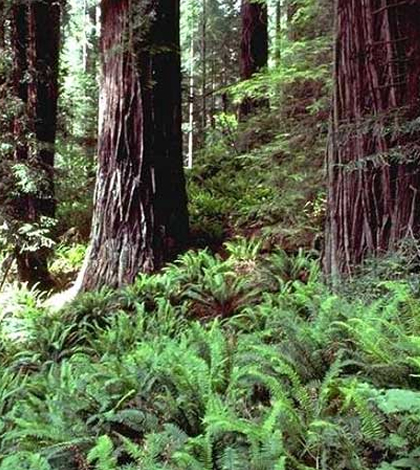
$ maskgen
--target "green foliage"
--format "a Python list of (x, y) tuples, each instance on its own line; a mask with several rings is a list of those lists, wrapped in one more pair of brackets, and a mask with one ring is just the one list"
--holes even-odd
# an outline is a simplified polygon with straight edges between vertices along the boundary
[[(45, 250), (50, 248), (54, 245), (53, 232), (56, 222), (54, 218), (30, 214), (30, 209), (27, 202), (28, 198), (49, 203), (53, 199), (50, 170), (38, 162), (36, 156), (43, 146), (36, 139), (33, 131), (28, 124), (29, 118), (25, 103), (15, 94), (13, 81), (15, 78), (13, 74), (12, 53), (9, 46), (2, 46), (0, 64), (0, 132), (1, 136), (0, 149), (0, 258), (19, 252)], [(8, 6), (1, 14), (3, 23), (8, 23), (10, 19), (10, 10)], [(5, 35), (4, 24), (2, 34)]]
[[(272, 108), (240, 124), (229, 108), (214, 116), (188, 180), (194, 244), (207, 249), (187, 252), (157, 274), (139, 276), (133, 285), (117, 291), (106, 289), (81, 295), (59, 312), (49, 310), (39, 293), (18, 285), (7, 285), (0, 298), (0, 470), (24, 469), (33, 470), (245, 470), (370, 470), (417, 469), (420, 465), (420, 329), (417, 246), (406, 244), (385, 258), (368, 262), (355, 277), (333, 291), (321, 280), (318, 239), (322, 231), (325, 197), (321, 181), (330, 83), (330, 13), (328, 1), (298, 0), (295, 13), (281, 33), (281, 61), (247, 82), (228, 88), (225, 74), (237, 75), (238, 10), (235, 1), (208, 1), (207, 36), (214, 83), (238, 101), (246, 96), (270, 98)], [(97, 56), (97, 43), (93, 17), (82, 10), (95, 7), (90, 0), (84, 5), (71, 1), (66, 8), (73, 20), (66, 25), (62, 72), (62, 94), (57, 159), (58, 243), (50, 269), (65, 287), (80, 267), (85, 253), (84, 237), (90, 224), (91, 194), (94, 171), (96, 73), (80, 60), (88, 50)], [(9, 198), (11, 183), (28, 193), (42, 190), (42, 174), (24, 165), (13, 166), (6, 158), (16, 142), (6, 136), (0, 146), (0, 172), (13, 178), (1, 178), (1, 197)], [(194, 0), (183, 1), (182, 41), (186, 52), (201, 28), (199, 14), (203, 4)], [(43, 223), (15, 229), (1, 213), (4, 230), (29, 240), (28, 246), (52, 244)], [(193, 68), (196, 89), (202, 86), (203, 48), (194, 48), (200, 52), (183, 63)], [(18, 102), (1, 108), (0, 123), (20, 113)], [(212, 89), (212, 105), (216, 111), (219, 91)], [(16, 241), (4, 235), (3, 246), (13, 247)], [(219, 85), (216, 72), (223, 68)]]
[(310, 248), (321, 235), (324, 216), (325, 196), (322, 184), (323, 172), (323, 160), (326, 132), (314, 116), (305, 115), (297, 120), (283, 119), (272, 114), (255, 116), (240, 127), (233, 135), (218, 135), (217, 144), (207, 146), (197, 159), (194, 169), (189, 174), (188, 186), (190, 202), (190, 213), (193, 236), (197, 245), (219, 247), (225, 239), (240, 234), (250, 237), (255, 236), (265, 239), (266, 245), (279, 244), (292, 250), (301, 247)]
[(420, 413), (420, 393), (415, 391), (394, 389), (389, 389), (378, 401), (378, 405), (381, 410), (387, 414), (398, 413)]
[[(320, 280), (318, 263), (302, 252), (292, 257), (281, 251), (265, 255), (258, 240), (228, 242), (225, 260), (206, 251), (188, 252), (160, 274), (140, 277), (133, 286), (116, 292), (106, 290), (82, 296), (60, 312), (52, 313), (45, 309), (34, 291), (16, 291), (2, 327), (0, 406), (2, 414), (0, 448), (1, 468), (64, 469), (92, 468), (100, 470), (155, 469), (318, 469), (366, 470), (370, 469), (417, 468), (420, 444), (419, 395), (420, 345), (417, 291), (405, 279), (384, 284), (379, 298), (365, 300), (332, 291)], [(238, 306), (228, 312), (219, 306), (234, 296)], [(19, 325), (19, 341), (10, 333), (13, 322)]]
[(13, 470), (17, 469), (24, 470), (51, 470), (51, 467), (46, 459), (39, 454), (26, 452), (18, 452), (17, 454), (6, 457), (2, 462), (0, 466), (0, 470)]
[(98, 438), (96, 445), (89, 451), (87, 459), (90, 463), (97, 461), (95, 468), (97, 470), (113, 470), (116, 468), (117, 460), (115, 456), (113, 455), (114, 451), (114, 447), (112, 441), (108, 436), (105, 435)]
[[(308, 249), (315, 245), (319, 249), (326, 202), (323, 184), (324, 173), (323, 167), (331, 93), (332, 19), (332, 3), (327, 1), (300, 0), (284, 4), (279, 24), (275, 24), (277, 2), (268, 2), (270, 36), (280, 49), (280, 61), (276, 54), (276, 48), (272, 48), (273, 56), (267, 68), (246, 81), (223, 83), (220, 90), (216, 88), (214, 98), (209, 94), (209, 102), (224, 103), (223, 109), (212, 110), (212, 127), (206, 128), (205, 145), (195, 153), (193, 169), (188, 182), (191, 222), (195, 244), (219, 248), (224, 240), (238, 234), (265, 238), (266, 245), (277, 244), (291, 251), (301, 247)], [(202, 24), (196, 21), (199, 9), (197, 2), (188, 0), (185, 4), (187, 21), (184, 27), (184, 58), (191, 66), (190, 47), (191, 36), (197, 34)], [(245, 98), (269, 100), (271, 109), (260, 110), (245, 122), (238, 123), (233, 113), (233, 106), (227, 106), (226, 102), (240, 104)], [(213, 22), (213, 1), (209, 0), (207, 47), (211, 50), (223, 36), (220, 32), (215, 38), (211, 32), (225, 21)], [(225, 1), (216, 18), (223, 17), (231, 7)], [(200, 69), (200, 59), (193, 62)], [(226, 69), (222, 64), (222, 77)], [(219, 67), (218, 57), (214, 68)]]
[(54, 257), (50, 265), (50, 271), (57, 281), (60, 280), (60, 286), (63, 290), (67, 286), (69, 282), (74, 280), (75, 277), (83, 265), (83, 261), (86, 253), (86, 244), (71, 242), (71, 240), (66, 243), (63, 242), (56, 246), (54, 252)]
[(91, 222), (92, 206), (93, 196), (92, 198), (96, 169), (96, 164), (92, 157), (88, 158), (77, 144), (71, 142), (66, 144), (60, 141), (57, 146), (56, 167), (57, 180), (56, 195), (58, 203), (57, 210), (57, 218), (58, 222), (57, 233), (66, 237), (69, 232), (76, 229), (81, 235), (84, 240), (88, 239)]

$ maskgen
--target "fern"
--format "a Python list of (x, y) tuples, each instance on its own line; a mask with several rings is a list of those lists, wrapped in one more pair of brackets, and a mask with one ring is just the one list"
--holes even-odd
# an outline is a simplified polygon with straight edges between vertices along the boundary
[[(380, 467), (377, 455), (395, 466), (417, 462), (416, 448), (420, 446), (418, 408), (420, 361), (419, 318), (415, 291), (406, 283), (380, 285), (385, 297), (376, 300), (350, 299), (339, 291), (333, 292), (317, 278), (317, 263), (302, 252), (291, 257), (279, 251), (263, 257), (256, 243), (238, 241), (229, 246), (230, 256), (226, 261), (205, 251), (186, 254), (158, 275), (140, 277), (134, 286), (116, 292), (105, 291), (83, 297), (59, 314), (44, 310), (31, 297), (21, 302), (33, 307), (6, 314), (22, 334), (20, 342), (11, 342), (7, 320), (0, 327), (2, 342), (0, 352), (1, 470), (11, 468), (64, 470), (69, 466), (87, 466), (86, 454), (92, 469), (205, 470), (241, 468), (253, 470), (317, 469), (365, 470)], [(238, 281), (238, 271), (246, 263), (256, 269)], [(200, 312), (200, 321), (188, 318)], [(226, 315), (208, 322), (202, 319)]]
[(90, 450), (88, 454), (87, 459), (90, 464), (95, 462), (95, 470), (117, 470), (117, 459), (114, 453), (114, 446), (112, 441), (109, 436), (103, 435), (98, 438), (95, 446)]
[(0, 470), (52, 470), (52, 469), (47, 460), (38, 453), (22, 452), (18, 452), (17, 454), (8, 456), (3, 459), (0, 465)]
[(246, 468), (248, 463), (247, 455), (243, 449), (231, 447), (226, 447), (223, 451), (221, 455), (218, 460), (218, 464), (222, 470), (240, 470)]
[(237, 261), (255, 261), (260, 253), (262, 245), (261, 240), (253, 239), (249, 240), (244, 238), (238, 238), (231, 242), (225, 242), (224, 245), (231, 259)]
[(372, 393), (376, 393), (366, 384), (359, 383), (355, 380), (350, 383), (351, 384), (341, 386), (340, 389), (344, 397), (343, 409), (347, 409), (351, 406), (353, 406), (361, 422), (361, 430), (366, 439), (371, 441), (383, 439), (385, 431), (384, 428), (384, 419), (372, 410), (368, 400), (372, 398)]

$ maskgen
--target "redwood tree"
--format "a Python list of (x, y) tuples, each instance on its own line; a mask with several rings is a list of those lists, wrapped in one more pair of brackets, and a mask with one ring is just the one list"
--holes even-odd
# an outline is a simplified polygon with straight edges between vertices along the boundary
[(163, 261), (175, 253), (186, 240), (188, 223), (182, 153), (181, 126), (181, 88), (179, 38), (179, 1), (147, 0), (136, 2), (129, 0), (102, 0), (102, 27), (101, 38), (102, 70), (100, 131), (98, 155), (99, 165), (96, 185), (94, 213), (90, 247), (80, 279), (82, 290), (99, 288), (104, 285), (115, 287), (131, 283), (139, 272), (150, 272), (160, 267)]
[(413, 122), (419, 117), (420, 79), (420, 5), (418, 1), (370, 0), (337, 0), (336, 11), (335, 81), (333, 116), (328, 155), (328, 212), (325, 257), (325, 270), (334, 275), (349, 272), (368, 255), (377, 255), (391, 249), (404, 237), (418, 237), (420, 228), (420, 214), (419, 133)]
[[(13, 80), (15, 97), (22, 103), (22, 114), (16, 117), (13, 131), (15, 135), (16, 147), (14, 158), (16, 163), (24, 166), (30, 174), (37, 174), (35, 190), (16, 190), (15, 207), (15, 218), (19, 226), (25, 224), (41, 226), (45, 218), (53, 218), (55, 210), (53, 180), (54, 155), (57, 115), (59, 46), (60, 40), (60, 3), (54, 0), (34, 0), (30, 2), (15, 2), (12, 9)], [(16, 249), (16, 255), (19, 278), (32, 284), (39, 283), (42, 288), (51, 287), (52, 282), (48, 272), (47, 261), (48, 252), (37, 239), (30, 239), (19, 243)]]
[[(241, 67), (241, 80), (249, 80), (252, 76), (263, 68), (267, 66), (268, 58), (268, 28), (267, 5), (265, 0), (242, 0), (241, 11), (242, 24), (241, 43), (241, 55), (240, 59)], [(259, 100), (247, 98), (242, 103), (240, 107), (240, 116), (246, 116), (254, 109), (262, 105), (267, 105), (266, 100)]]

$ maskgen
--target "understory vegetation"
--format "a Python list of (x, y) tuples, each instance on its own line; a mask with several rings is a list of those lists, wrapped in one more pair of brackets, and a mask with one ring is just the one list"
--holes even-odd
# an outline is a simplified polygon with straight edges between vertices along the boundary
[[(0, 470), (164, 470), (371, 470), (419, 469), (420, 461), (420, 284), (418, 280), (418, 246), (409, 242), (384, 258), (368, 261), (352, 278), (332, 288), (321, 275), (320, 252), (326, 195), (322, 183), (326, 129), (322, 119), (326, 106), (315, 102), (317, 111), (293, 114), (290, 107), (282, 109), (285, 114), (261, 113), (240, 126), (232, 115), (220, 115), (188, 176), (191, 222), (190, 249), (159, 274), (139, 276), (134, 285), (120, 290), (104, 289), (82, 295), (60, 310), (46, 296), (19, 283), (5, 282), (0, 298)], [(58, 206), (63, 226), (49, 266), (59, 291), (69, 286), (81, 267), (86, 249), (85, 221), (90, 219), (89, 193), (77, 189), (91, 185), (91, 170), (83, 167), (84, 176), (67, 173), (61, 182), (63, 194), (71, 187), (78, 196)]]
[[(15, 160), (19, 149), (31, 150), (33, 136), (26, 128), (22, 103), (11, 100), (3, 75), (12, 77), (14, 41), (16, 14), (2, 21), (0, 0), (0, 51), (0, 82), (0, 127), (3, 131), (0, 157), (0, 470), (416, 470), (420, 469), (420, 226), (417, 213), (419, 136), (418, 99), (407, 129), (399, 135), (397, 114), (388, 122), (381, 113), (363, 116), (378, 100), (372, 89), (390, 90), (389, 104), (398, 96), (411, 96), (411, 89), (397, 92), (390, 85), (414, 61), (415, 53), (401, 54), (418, 28), (411, 25), (415, 2), (399, 2), (378, 8), (368, 1), (361, 21), (357, 1), (316, 0), (184, 0), (181, 4), (182, 105), (183, 153), (179, 139), (179, 167), (184, 163), (189, 216), (181, 251), (168, 246), (170, 262), (159, 272), (145, 264), (133, 273), (134, 282), (93, 284), (74, 298), (76, 279), (87, 265), (100, 272), (88, 247), (94, 210), (93, 198), (98, 162), (99, 63), (107, 56), (100, 45), (101, 17), (97, 0), (62, 2), (62, 44), (57, 86), (59, 91), (54, 167), (47, 179), (34, 157)], [(111, 95), (119, 87), (130, 113), (117, 107), (114, 126), (99, 125), (118, 136), (116, 148), (102, 153), (128, 163), (126, 173), (116, 169), (104, 172), (128, 191), (118, 195), (115, 189), (95, 189), (137, 208), (134, 195), (141, 192), (148, 204), (158, 200), (154, 175), (148, 189), (138, 190), (145, 174), (155, 175), (155, 166), (145, 167), (130, 184), (122, 183), (149, 142), (163, 140), (162, 135), (141, 137), (129, 158), (122, 147), (137, 138), (144, 121), (132, 121), (130, 111), (155, 103), (147, 115), (176, 116), (179, 110), (162, 107), (168, 99), (127, 99), (128, 77), (102, 80), (110, 85), (110, 104), (120, 102)], [(109, 247), (124, 230), (142, 227), (133, 252), (148, 251), (143, 234), (149, 221), (154, 238), (150, 251), (173, 241), (151, 207), (148, 220), (121, 210), (114, 235), (96, 245)], [(355, 87), (339, 94), (333, 72), (333, 16), (338, 24), (371, 30), (374, 43), (349, 33), (356, 45), (366, 47), (354, 52), (350, 42), (337, 35), (336, 52), (344, 44), (354, 71), (343, 67), (342, 75)], [(246, 78), (240, 74), (249, 27), (241, 27), (243, 19), (265, 20), (266, 63)], [(128, 8), (127, 18), (108, 15), (108, 29), (137, 19), (130, 7), (159, 5), (170, 20), (169, 0), (132, 2), (102, 1), (102, 15), (109, 6)], [(337, 252), (331, 228), (338, 220), (343, 225), (336, 233), (348, 265), (341, 276), (326, 267), (328, 246)], [(378, 83), (367, 87), (361, 62), (377, 59)], [(147, 68), (153, 78), (144, 90), (174, 86), (175, 78), (168, 72), (159, 79)], [(121, 64), (108, 69), (129, 71), (125, 48), (115, 43), (109, 57), (122, 57)], [(43, 266), (51, 284), (25, 281), (25, 265), (38, 274)], [(54, 217), (28, 214), (41, 200), (54, 204)], [(391, 27), (402, 24), (406, 18), (407, 33), (393, 39), (399, 47), (390, 47)], [(401, 144), (412, 152), (407, 167), (397, 165)], [(349, 108), (349, 115), (335, 116), (340, 107), (334, 102), (332, 89)], [(398, 211), (377, 215), (391, 203), (412, 215), (405, 220)], [(396, 220), (405, 236), (386, 240)], [(353, 96), (359, 84), (352, 74), (365, 86), (366, 102)], [(351, 242), (357, 241), (361, 261), (351, 262)], [(162, 161), (162, 149), (145, 159), (146, 165)], [(349, 163), (324, 163), (342, 151)], [(411, 68), (406, 82), (418, 85), (418, 71)], [(18, 83), (26, 85), (35, 69), (27, 68)], [(400, 8), (396, 24), (381, 16)], [(115, 265), (120, 275), (129, 264), (123, 256)], [(175, 185), (170, 167), (163, 186)], [(53, 192), (45, 196), (45, 180), (51, 178)], [(396, 178), (401, 168), (410, 169), (409, 178)], [(172, 202), (169, 197), (158, 201), (164, 211)], [(408, 200), (395, 196), (401, 188), (407, 188)], [(337, 21), (351, 6), (354, 16)], [(15, 6), (29, 9), (30, 2), (11, 2)], [(158, 24), (156, 36), (172, 28)], [(379, 36), (369, 20), (388, 35)], [(388, 182), (395, 185), (382, 192), (380, 185)], [(46, 265), (32, 263), (39, 254)], [(356, 172), (360, 180), (346, 183)], [(45, 2), (55, 8), (62, 0)], [(347, 202), (338, 201), (330, 187)], [(135, 34), (144, 28), (132, 23)], [(165, 45), (163, 53), (178, 51)], [(118, 290), (96, 285), (119, 285)], [(137, 78), (145, 72), (132, 68)], [(249, 112), (241, 115), (245, 103)]]
[(285, 113), (290, 109), (286, 104), (281, 114), (277, 117), (274, 111), (256, 116), (245, 124), (237, 125), (233, 115), (221, 115), (216, 127), (208, 137), (209, 143), (198, 155), (196, 165), (189, 176), (189, 189), (192, 244), (196, 246), (210, 246), (217, 249), (223, 241), (239, 234), (251, 238), (255, 236), (264, 238), (266, 249), (277, 244), (290, 252), (301, 248), (309, 249), (319, 247), (325, 213), (325, 198), (323, 160), (327, 130), (319, 119), (324, 110), (314, 114), (303, 113), (292, 118), (285, 119)]
[(413, 266), (408, 261), (412, 246), (373, 265), (367, 265), (355, 280), (333, 290), (322, 281), (319, 262), (302, 251), (292, 256), (277, 248), (266, 253), (260, 241), (240, 239), (224, 244), (223, 257), (204, 250), (186, 253), (160, 274), (139, 277), (134, 285), (118, 291), (106, 290), (84, 294), (60, 311), (45, 306), (45, 299), (34, 291), (10, 286), (2, 298), (1, 312), (0, 389), (1, 423), (1, 470), (29, 469), (33, 470), (200, 469), (381, 469), (418, 469), (420, 462), (420, 285)]
[[(47, 296), (20, 283), (5, 282), (0, 298), (0, 470), (166, 470), (371, 470), (419, 469), (420, 463), (420, 292), (417, 245), (407, 242), (385, 257), (369, 261), (351, 278), (333, 288), (321, 275), (320, 256), (326, 196), (322, 182), (326, 129), (323, 120), (325, 102), (310, 102), (318, 111), (295, 114), (285, 106), (281, 114), (261, 113), (239, 126), (233, 115), (220, 115), (188, 176), (191, 223), (190, 249), (159, 274), (139, 276), (134, 285), (120, 290), (104, 289), (82, 295), (60, 310)], [(63, 228), (49, 265), (59, 291), (69, 286), (80, 269), (86, 250), (85, 221), (90, 219), (90, 192), (79, 189), (91, 185), (91, 170), (84, 166), (79, 177), (71, 172), (63, 173), (63, 195), (70, 189), (78, 196), (58, 205)]]

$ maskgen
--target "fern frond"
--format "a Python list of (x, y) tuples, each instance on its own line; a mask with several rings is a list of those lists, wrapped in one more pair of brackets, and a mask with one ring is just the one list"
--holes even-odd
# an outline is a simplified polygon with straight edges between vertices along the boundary
[(117, 470), (117, 459), (114, 453), (114, 445), (110, 437), (106, 435), (98, 437), (96, 444), (89, 452), (87, 456), (88, 463), (96, 462), (95, 466), (95, 470)]

